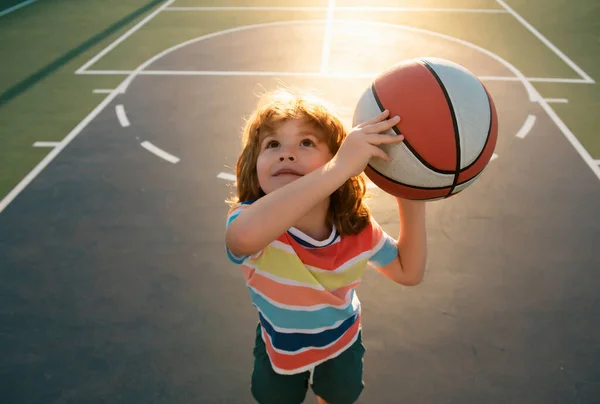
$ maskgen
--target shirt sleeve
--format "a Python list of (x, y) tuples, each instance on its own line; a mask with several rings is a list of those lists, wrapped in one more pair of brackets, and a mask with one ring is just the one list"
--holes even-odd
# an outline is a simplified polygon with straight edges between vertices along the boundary
[[(250, 206), (251, 202), (243, 202), (234, 206), (229, 212), (227, 216), (226, 223), (226, 230), (230, 226), (233, 221), (246, 209)], [(239, 256), (232, 253), (225, 244), (227, 256), (229, 260), (236, 264), (241, 264), (247, 259), (255, 256), (260, 254), (260, 252), (252, 256), (249, 255), (245, 256)]]
[(381, 226), (371, 217), (372, 239), (372, 246), (371, 255), (369, 259), (370, 264), (377, 268), (381, 268), (387, 265), (397, 258), (398, 254), (398, 249), (395, 240), (383, 230)]

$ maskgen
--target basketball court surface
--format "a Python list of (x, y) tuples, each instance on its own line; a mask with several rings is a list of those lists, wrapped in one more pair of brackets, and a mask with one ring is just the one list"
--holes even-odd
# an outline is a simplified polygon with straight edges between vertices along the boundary
[[(76, 70), (76, 74), (109, 77), (115, 85), (96, 92), (102, 101), (62, 140), (56, 143), (38, 165), (0, 202), (0, 395), (6, 403), (252, 403), (249, 388), (256, 317), (240, 269), (227, 260), (224, 249), (225, 199), (234, 191), (232, 180), (243, 120), (256, 104), (258, 94), (281, 85), (312, 90), (332, 102), (348, 123), (358, 97), (376, 73), (401, 60), (426, 56), (445, 58), (464, 65), (480, 77), (496, 103), (500, 132), (494, 158), (477, 182), (454, 198), (428, 203), (429, 262), (424, 282), (415, 288), (401, 287), (369, 269), (357, 293), (362, 303), (366, 386), (359, 403), (600, 403), (600, 253), (600, 168), (535, 86), (547, 74), (536, 75), (535, 66), (524, 61), (525, 69), (483, 46), (421, 25), (408, 25), (406, 13), (438, 20), (477, 15), (489, 20), (522, 18), (503, 1), (464, 0), (449, 8), (448, 2), (414, 2), (401, 8), (389, 1), (370, 2), (368, 7), (353, 1), (255, 2), (165, 1)], [(109, 65), (128, 42), (142, 43), (145, 28), (159, 29), (162, 17), (171, 25), (175, 17), (202, 22), (215, 18), (229, 19), (230, 26), (165, 46), (113, 68)], [(371, 186), (373, 216), (392, 237), (399, 235), (395, 199)], [(594, 81), (552, 45), (546, 48), (562, 65), (554, 69), (566, 80)], [(305, 402), (317, 402), (310, 391)]]

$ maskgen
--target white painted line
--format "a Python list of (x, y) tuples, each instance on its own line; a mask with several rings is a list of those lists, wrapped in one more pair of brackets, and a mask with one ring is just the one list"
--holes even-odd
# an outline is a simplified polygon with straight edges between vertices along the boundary
[(179, 162), (180, 160), (179, 158), (170, 154), (147, 141), (145, 141), (141, 143), (142, 147), (161, 158), (171, 163), (175, 164)]
[[(417, 7), (387, 7), (383, 6), (379, 7), (375, 6), (339, 6), (335, 9), (342, 11), (375, 12), (438, 12), (469, 13), (507, 13), (506, 10), (499, 8), (473, 9), (463, 8), (439, 8)], [(233, 6), (227, 7), (222, 6), (212, 7), (193, 6), (183, 7), (174, 6), (168, 7), (163, 11), (328, 11), (329, 7), (307, 6), (308, 7), (296, 6)]]
[(527, 119), (526, 120), (523, 125), (517, 133), (516, 136), (517, 137), (521, 139), (525, 138), (529, 132), (530, 132), (534, 125), (536, 120), (536, 116), (532, 115), (528, 115)]
[[(497, 61), (504, 66), (517, 77), (524, 87), (528, 94), (530, 101), (535, 102), (539, 94), (532, 85), (516, 67), (498, 55), (484, 48), (467, 41), (437, 32), (409, 26), (394, 24), (386, 22), (363, 20), (336, 20), (336, 23), (343, 23), (352, 24), (358, 26), (375, 26), (418, 33), (444, 39), (448, 41), (460, 44), (486, 55)], [(326, 20), (299, 20), (268, 22), (236, 27), (208, 34), (185, 41), (163, 51), (150, 58), (136, 68), (119, 86), (119, 92), (125, 93), (128, 87), (133, 80), (144, 71), (144, 69), (156, 61), (177, 50), (189, 45), (212, 38), (228, 34), (253, 30), (267, 27), (322, 23), (328, 22)]]
[(553, 44), (522, 17), (510, 7), (502, 0), (496, 0), (497, 3), (505, 9), (511, 14), (527, 29), (568, 65), (576, 72), (586, 81), (593, 85), (594, 80)]
[(0, 201), (0, 213), (2, 213), (6, 208), (39, 174), (47, 165), (51, 163), (56, 156), (105, 108), (118, 94), (118, 92), (114, 92), (109, 95), (93, 110), (62, 140), (58, 146), (51, 150), (41, 162), (35, 167)]
[(86, 70), (84, 71), (80, 71), (76, 72), (76, 74), (81, 75), (128, 75), (132, 73), (132, 71), (126, 70)]
[(46, 147), (51, 148), (58, 147), (61, 143), (62, 142), (44, 141), (38, 141), (33, 143), (33, 147)]
[[(438, 37), (452, 42), (461, 44), (490, 57), (506, 67), (522, 84), (526, 90), (531, 101), (538, 101), (550, 117), (584, 160), (592, 169), (596, 176), (600, 179), (600, 167), (594, 164), (593, 160), (589, 154), (560, 119), (527, 78), (512, 64), (498, 55), (484, 48), (464, 40), (436, 32), (418, 28), (377, 21), (342, 20), (336, 22), (372, 26), (381, 26)], [(125, 93), (130, 83), (150, 65), (161, 58), (175, 51), (191, 44), (215, 37), (232, 33), (273, 26), (286, 26), (296, 24), (314, 24), (317, 20), (297, 20), (293, 21), (282, 21), (257, 24), (233, 28), (205, 35), (182, 42), (155, 55), (137, 67), (119, 86), (119, 92)], [(117, 93), (113, 92), (111, 96)]]
[(140, 21), (140, 22), (127, 31), (101, 51), (91, 59), (78, 69), (76, 70), (75, 74), (80, 74), (84, 71), (90, 66), (97, 62), (101, 58), (138, 30), (152, 19), (176, 0), (168, 0), (162, 5), (153, 12)]
[(558, 116), (556, 113), (544, 99), (540, 97), (540, 105), (562, 132), (565, 137), (572, 145), (599, 180), (600, 180), (600, 167), (594, 160), (588, 152), (570, 130)]
[(328, 7), (321, 7), (309, 6), (305, 7), (301, 6), (229, 6), (217, 6), (213, 7), (207, 6), (174, 6), (165, 8), (165, 11), (327, 11)]
[(561, 78), (529, 78), (528, 81), (533, 82), (559, 83), (572, 84), (592, 84), (594, 83), (583, 79)]
[[(591, 84), (587, 81), (582, 79), (564, 78), (554, 78), (532, 77), (526, 77), (525, 80), (531, 82), (554, 83), (577, 84)], [(520, 81), (520, 78), (516, 77), (494, 76), (481, 76), (480, 79), (488, 81)]]
[(122, 104), (118, 104), (115, 108), (117, 117), (122, 127), (126, 127), (130, 126), (130, 123), (125, 112), (124, 106)]
[(323, 45), (322, 52), (322, 56), (321, 73), (327, 73), (331, 41), (333, 29), (333, 24), (335, 8), (335, 0), (329, 0), (327, 14), (327, 18), (325, 28), (325, 32)]
[[(137, 75), (155, 76), (260, 76), (269, 77), (273, 76), (292, 77), (336, 78), (374, 78), (379, 73), (332, 73), (310, 72), (295, 72), (291, 71), (287, 72), (249, 71), (204, 71), (186, 70), (182, 71), (176, 70), (145, 70), (137, 72)], [(531, 82), (554, 83), (579, 84), (591, 84), (583, 79), (559, 78), (524, 77), (524, 80)], [(130, 75), (136, 72), (132, 70), (88, 70), (81, 73), (83, 75)], [(519, 82), (523, 79), (513, 76), (477, 76), (483, 81), (507, 81)]]
[(594, 163), (600, 166), (600, 159), (596, 160), (594, 160)]
[(490, 161), (493, 161), (499, 157), (496, 153), (493, 153), (492, 157), (491, 157)]
[[(171, 70), (144, 70), (136, 73), (137, 75), (158, 76), (263, 76), (267, 77), (274, 76), (297, 77), (334, 78), (374, 78), (378, 73), (332, 73), (310, 72), (295, 72), (291, 71), (287, 72), (251, 71), (219, 71)], [(525, 77), (524, 81), (534, 82), (557, 83), (580, 84), (591, 84), (583, 79), (561, 78), (555, 78)], [(133, 70), (87, 70), (79, 74), (86, 75), (130, 75), (136, 72)], [(483, 81), (511, 81), (518, 82), (523, 80), (519, 77), (511, 76), (477, 76)]]
[(568, 103), (568, 99), (564, 98), (545, 98), (545, 101), (549, 103)]
[[(280, 72), (258, 71), (174, 71), (152, 70), (144, 70), (138, 72), (139, 75), (176, 76), (262, 76), (266, 77), (275, 76), (298, 77), (328, 77), (341, 76), (343, 75), (331, 74), (326, 74), (319, 72)], [(350, 78), (373, 77), (369, 75), (352, 74), (345, 76)], [(131, 75), (136, 71), (130, 71)]]
[(495, 8), (478, 9), (460, 8), (444, 8), (422, 7), (387, 7), (383, 6), (379, 7), (341, 6), (336, 8), (337, 10), (344, 11), (371, 12), (434, 12), (465, 13), (488, 13), (499, 14), (506, 13), (507, 10)]
[(37, 1), (38, 0), (28, 0), (21, 3), (17, 4), (2, 11), (0, 11), (0, 17), (1, 17), (31, 4)]
[(480, 80), (485, 81), (511, 81), (518, 82), (522, 80), (518, 77), (514, 76), (477, 76)]
[[(59, 146), (55, 148), (8, 193), (0, 202), (0, 214), (75, 137), (121, 92), (126, 91), (128, 83), (146, 67), (155, 61), (174, 51), (190, 44), (223, 34), (250, 29), (276, 25), (303, 24), (301, 23), (314, 24), (315, 20), (294, 21), (259, 24), (217, 32), (189, 40), (172, 47), (156, 55), (140, 65), (136, 70), (127, 72), (130, 76), (119, 86), (119, 91), (115, 91), (110, 94), (72, 130), (63, 140)], [(564, 123), (539, 93), (516, 67), (496, 54), (469, 42), (446, 35), (435, 32), (417, 28), (381, 22), (367, 21), (344, 21), (358, 24), (386, 26), (392, 28), (416, 32), (439, 37), (464, 45), (489, 56), (508, 68), (524, 86), (528, 92), (530, 97), (539, 99), (542, 107), (583, 159), (600, 181), (600, 168)]]
[(93, 92), (95, 94), (108, 94), (115, 90), (113, 89), (94, 89)]
[(217, 175), (217, 178), (229, 181), (234, 182), (237, 180), (236, 175), (229, 173), (222, 172)]

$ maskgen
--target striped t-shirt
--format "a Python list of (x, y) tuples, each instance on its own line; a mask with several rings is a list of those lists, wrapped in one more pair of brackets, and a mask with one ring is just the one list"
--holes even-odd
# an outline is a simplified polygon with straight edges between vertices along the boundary
[[(354, 290), (361, 281), (363, 273), (368, 263), (376, 267), (384, 267), (397, 257), (398, 251), (394, 241), (371, 217), (371, 222), (358, 235), (340, 236), (334, 228), (328, 239), (321, 241), (314, 240), (293, 227), (257, 254), (241, 257), (233, 255), (227, 248), (227, 255), (232, 262), (240, 264), (245, 276), (253, 305), (257, 308), (263, 337), (273, 369), (279, 374), (292, 374), (304, 372), (327, 360), (339, 355), (356, 341), (360, 327), (360, 302)], [(246, 202), (235, 206), (227, 216), (227, 228), (250, 203)]]

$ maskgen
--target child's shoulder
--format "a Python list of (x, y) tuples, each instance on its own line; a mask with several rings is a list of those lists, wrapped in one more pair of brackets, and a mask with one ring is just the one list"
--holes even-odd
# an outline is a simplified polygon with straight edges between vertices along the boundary
[(233, 212), (242, 210), (246, 208), (251, 205), (255, 201), (239, 201), (234, 203), (230, 203), (230, 204), (227, 215), (231, 215)]
[(357, 245), (370, 244), (373, 239), (377, 237), (379, 233), (377, 230), (380, 226), (371, 218), (359, 231), (354, 234), (345, 234), (340, 236), (340, 240), (342, 244), (348, 246)]
[(364, 224), (358, 232), (352, 235), (347, 235), (344, 237), (362, 238), (366, 237), (370, 237), (374, 234), (372, 233), (377, 230), (380, 226), (377, 222), (373, 217), (374, 216), (369, 216), (368, 220)]
[(233, 204), (231, 204), (226, 216), (226, 226), (228, 227), (233, 221), (240, 213), (251, 205), (254, 201), (245, 201), (243, 202), (237, 202)]
[(374, 248), (389, 237), (380, 224), (371, 215), (367, 222), (358, 233), (351, 235), (345, 235), (341, 237), (342, 244), (348, 248), (358, 251), (366, 251)]

